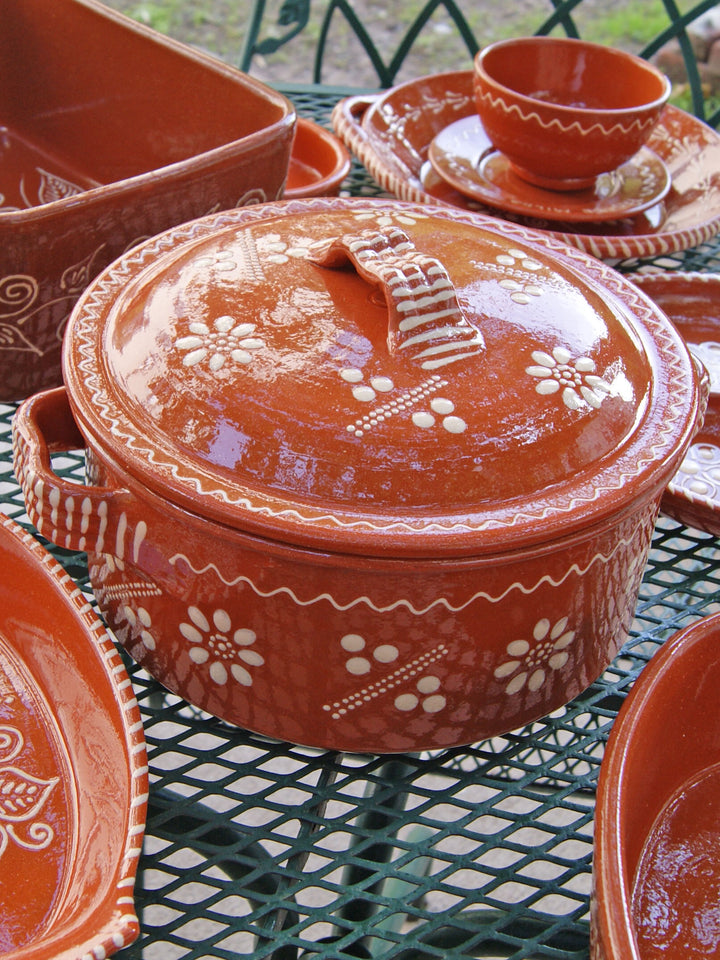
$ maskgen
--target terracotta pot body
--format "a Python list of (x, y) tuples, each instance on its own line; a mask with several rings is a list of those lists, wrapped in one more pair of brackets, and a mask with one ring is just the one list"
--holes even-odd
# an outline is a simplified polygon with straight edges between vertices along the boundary
[[(93, 584), (102, 610), (130, 651), (170, 688), (211, 712), (262, 733), (320, 747), (388, 753), (466, 743), (515, 728), (568, 702), (600, 674), (627, 634), (661, 492), (690, 441), (702, 402), (691, 359), (667, 320), (620, 276), (575, 250), (542, 247), (520, 228), (404, 204), (319, 200), (271, 205), (197, 221), (150, 242), (109, 269), (79, 302), (66, 342), (66, 389), (29, 400), (16, 417), (16, 465), (31, 515), (46, 537), (89, 553)], [(90, 486), (61, 485), (48, 469), (49, 449), (88, 446)]]
[(67, 318), (80, 293), (98, 272), (135, 244), (174, 225), (217, 210), (276, 198), (283, 193), (296, 115), (285, 98), (238, 71), (192, 49), (169, 40), (91, 0), (34, 1), (7, 5), (3, 12), (5, 54), (0, 65), (0, 379), (0, 401), (17, 400), (61, 382), (61, 342)]
[(485, 48), (476, 55), (474, 78), (476, 106), (489, 140), (508, 158), (517, 174), (533, 183), (556, 190), (572, 190), (591, 185), (599, 174), (614, 170), (633, 156), (648, 139), (672, 90), (669, 80), (653, 66), (637, 57), (615, 49), (570, 38), (530, 37), (500, 41)]
[(720, 872), (717, 855), (717, 838), (720, 825), (720, 725), (717, 721), (717, 690), (720, 679), (720, 616), (712, 615), (673, 636), (650, 660), (631, 690), (613, 726), (601, 768), (595, 822), (592, 917), (592, 960), (697, 960), (719, 954), (720, 938), (716, 922)]

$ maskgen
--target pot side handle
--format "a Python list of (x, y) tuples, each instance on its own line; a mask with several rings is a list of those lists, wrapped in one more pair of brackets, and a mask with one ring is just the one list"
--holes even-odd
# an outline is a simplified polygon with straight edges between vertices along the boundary
[(113, 518), (123, 514), (130, 504), (131, 496), (126, 490), (83, 485), (61, 478), (53, 471), (51, 457), (55, 453), (86, 448), (86, 444), (72, 414), (66, 389), (61, 387), (39, 393), (21, 404), (13, 419), (13, 454), (15, 474), (23, 492), (28, 515), (39, 532), (56, 545), (74, 551), (101, 553), (115, 550), (108, 542), (116, 525)]
[(379, 289), (384, 298), (388, 312), (387, 346), (390, 354), (404, 354), (418, 362), (423, 369), (431, 370), (482, 352), (485, 346), (482, 334), (465, 317), (458, 301), (456, 291), (445, 267), (439, 260), (418, 250), (408, 235), (399, 227), (389, 227), (383, 231), (369, 230), (320, 241), (314, 244), (310, 252), (310, 260), (321, 267), (336, 268), (351, 264), (360, 277)]

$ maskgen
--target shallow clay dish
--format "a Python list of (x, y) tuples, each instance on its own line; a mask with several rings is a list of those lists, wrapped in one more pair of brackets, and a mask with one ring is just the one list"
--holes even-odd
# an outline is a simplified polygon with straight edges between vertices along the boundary
[[(333, 198), (264, 205), (189, 223), (133, 251), (98, 278), (77, 305), (64, 342), (65, 390), (46, 392), (25, 403), (15, 418), (16, 468), (32, 519), (50, 540), (88, 552), (91, 578), (101, 609), (128, 650), (170, 688), (210, 712), (261, 733), (316, 746), (362, 752), (390, 752), (466, 743), (513, 729), (566, 703), (596, 678), (616, 653), (630, 624), (662, 490), (688, 448), (702, 405), (693, 360), (669, 321), (624, 278), (592, 257), (509, 224), (441, 207)], [(66, 484), (48, 469), (49, 449), (87, 447), (90, 484)]]
[(712, 616), (675, 635), (654, 655), (637, 680), (612, 727), (601, 769), (596, 804), (593, 871), (592, 960), (706, 960), (720, 953), (718, 906), (720, 899), (720, 724), (716, 696), (720, 683), (720, 616)]
[(284, 194), (284, 199), (321, 196), (335, 196), (339, 194), (341, 186), (350, 169), (350, 157), (346, 148), (333, 133), (312, 121), (305, 118), (297, 118), (295, 133)]
[(691, 351), (702, 361), (710, 376), (710, 396), (704, 422), (678, 472), (671, 481), (662, 502), (663, 511), (679, 521), (716, 536), (720, 535), (720, 276), (715, 274), (671, 271), (664, 273), (633, 276), (633, 280), (670, 318), (687, 343)]
[(456, 190), (491, 207), (507, 212), (537, 217), (542, 214), (550, 219), (582, 222), (611, 220), (638, 213), (659, 202), (670, 190), (670, 175), (664, 163), (650, 149), (642, 148), (635, 157), (611, 173), (600, 175), (589, 188), (565, 192), (551, 191), (527, 182), (515, 174), (507, 159), (493, 147), (478, 118), (471, 116), (454, 122), (438, 133), (431, 143), (428, 156), (433, 167)]
[(29, 534), (8, 518), (0, 518), (0, 554), (3, 573), (0, 583), (0, 898), (0, 951), (5, 960), (40, 960), (107, 956), (134, 940), (139, 930), (133, 904), (133, 889), (143, 836), (147, 788), (145, 744), (139, 710), (121, 658), (89, 603), (52, 556)]
[(279, 197), (287, 174), (295, 114), (286, 98), (227, 65), (162, 36), (92, 0), (29, 0), (3, 4), (0, 46), (0, 400), (17, 400), (45, 387), (61, 383), (60, 356), (64, 326), (76, 298), (94, 275), (135, 243), (186, 220), (222, 209)]
[[(645, 211), (630, 218), (606, 223), (583, 223), (552, 221), (544, 215), (527, 219), (511, 213), (507, 218), (542, 231), (601, 259), (613, 260), (636, 257), (648, 257), (690, 248), (713, 237), (720, 228), (720, 135), (708, 126), (680, 109), (667, 105), (646, 145), (667, 165), (673, 185), (664, 200)], [(345, 98), (335, 107), (332, 125), (344, 143), (386, 190), (404, 200), (446, 205), (498, 215), (497, 211), (483, 206), (449, 186), (428, 161), (428, 146), (439, 132), (452, 123), (475, 113), (471, 70), (430, 76), (408, 82), (380, 94)]]

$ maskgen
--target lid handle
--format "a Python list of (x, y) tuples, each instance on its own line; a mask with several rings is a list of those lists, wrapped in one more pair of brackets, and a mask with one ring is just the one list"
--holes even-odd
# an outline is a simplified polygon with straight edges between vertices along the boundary
[(430, 370), (476, 355), (484, 350), (484, 340), (481, 333), (466, 319), (459, 305), (456, 292), (445, 268), (440, 261), (419, 251), (401, 228), (393, 227), (383, 232), (369, 230), (321, 241), (313, 245), (310, 256), (311, 261), (323, 267), (336, 268), (351, 264), (361, 278), (380, 288), (388, 307), (388, 349), (391, 354), (403, 351), (419, 363), (423, 369)]

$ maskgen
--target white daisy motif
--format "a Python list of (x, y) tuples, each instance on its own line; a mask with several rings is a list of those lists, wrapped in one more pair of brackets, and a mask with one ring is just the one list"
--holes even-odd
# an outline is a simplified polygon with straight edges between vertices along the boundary
[(581, 357), (574, 362), (570, 353), (565, 348), (555, 347), (551, 355), (543, 351), (535, 351), (531, 354), (534, 365), (526, 368), (526, 373), (538, 379), (535, 389), (540, 395), (550, 395), (560, 392), (564, 404), (571, 410), (581, 409), (586, 404), (594, 408), (599, 408), (604, 398), (610, 391), (610, 387), (602, 378), (595, 375), (595, 363), (590, 357)]
[(209, 664), (209, 673), (212, 680), (219, 685), (225, 685), (231, 675), (242, 686), (251, 686), (254, 680), (247, 667), (256, 667), (265, 664), (262, 655), (252, 648), (257, 638), (255, 632), (246, 628), (233, 629), (230, 617), (224, 609), (215, 609), (210, 622), (199, 608), (192, 606), (188, 608), (188, 622), (182, 622), (179, 628), (181, 633), (192, 645), (189, 651), (190, 658), (197, 664)]
[(501, 664), (494, 672), (496, 679), (502, 680), (509, 679), (504, 691), (509, 695), (516, 694), (526, 686), (531, 691), (536, 691), (544, 684), (549, 671), (559, 670), (566, 664), (569, 658), (568, 648), (575, 638), (575, 631), (567, 629), (568, 618), (564, 617), (551, 626), (551, 621), (545, 618), (538, 621), (533, 630), (533, 643), (523, 639), (512, 641), (506, 646), (506, 652), (510, 659)]
[(152, 624), (150, 615), (145, 608), (139, 606), (136, 613), (129, 605), (123, 604), (118, 608), (117, 617), (117, 622), (120, 627), (125, 621), (133, 635), (138, 635), (146, 648), (151, 651), (155, 649), (156, 643), (153, 635), (151, 631)]
[(228, 359), (240, 364), (247, 364), (251, 362), (253, 353), (264, 345), (263, 340), (252, 335), (255, 330), (255, 323), (236, 323), (232, 317), (225, 315), (216, 319), (211, 327), (203, 322), (193, 322), (189, 324), (189, 335), (179, 338), (175, 344), (178, 349), (185, 352), (183, 362), (184, 366), (193, 366), (208, 358), (208, 366), (213, 373), (222, 369)]
[(408, 226), (415, 225), (420, 219), (428, 219), (425, 215), (414, 213), (411, 214), (403, 211), (391, 211), (387, 210), (382, 212), (376, 211), (360, 211), (354, 214), (354, 219), (361, 223), (371, 222), (379, 228), (386, 228), (398, 224)]
[(292, 259), (306, 259), (309, 255), (313, 241), (307, 240), (292, 244), (282, 239), (279, 234), (269, 234), (263, 239), (262, 252), (265, 260), (270, 263), (281, 264), (287, 263)]

